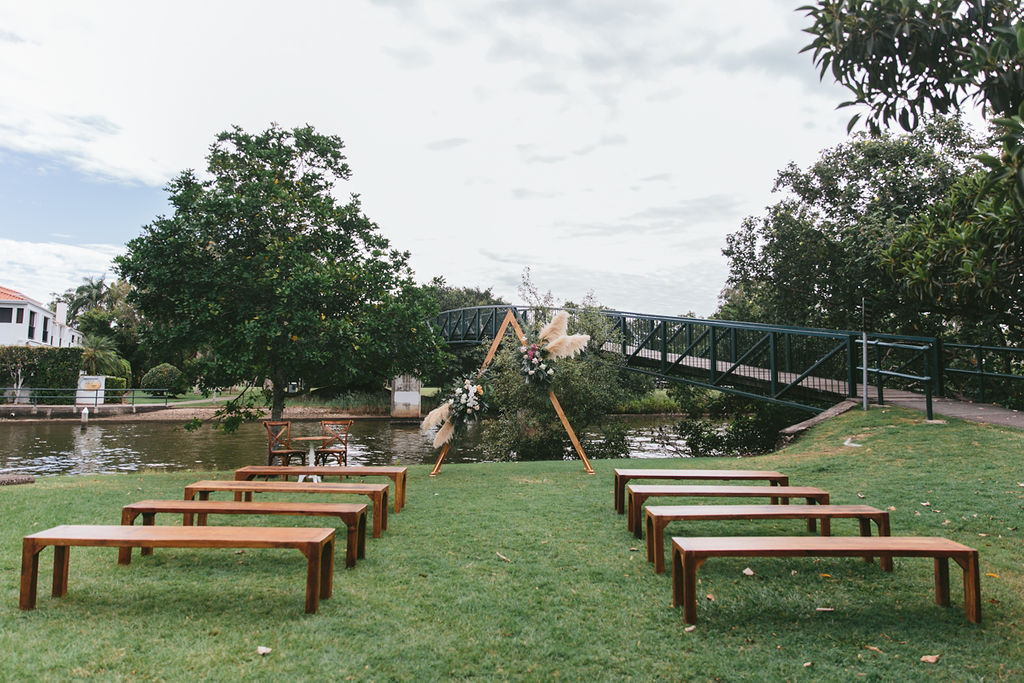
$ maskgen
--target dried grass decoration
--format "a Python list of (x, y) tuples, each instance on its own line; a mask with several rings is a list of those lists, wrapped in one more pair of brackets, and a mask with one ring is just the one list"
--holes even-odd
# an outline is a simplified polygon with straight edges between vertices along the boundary
[(548, 386), (553, 380), (556, 371), (551, 361), (561, 358), (574, 356), (585, 348), (590, 339), (589, 335), (567, 335), (568, 315), (567, 311), (558, 311), (553, 318), (539, 333), (539, 343), (520, 346), (521, 358), (521, 371), (524, 376), (526, 383), (541, 386)]
[(486, 385), (481, 378), (464, 378), (449, 392), (450, 397), (437, 408), (430, 412), (421, 423), (421, 429), (428, 430), (440, 426), (433, 443), (435, 449), (451, 441), (453, 437), (464, 432), (469, 421), (473, 420), (487, 408), (486, 399)]

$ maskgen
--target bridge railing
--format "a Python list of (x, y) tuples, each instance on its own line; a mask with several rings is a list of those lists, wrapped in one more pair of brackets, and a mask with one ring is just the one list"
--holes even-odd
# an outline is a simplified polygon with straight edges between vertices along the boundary
[(1014, 408), (1024, 408), (1024, 349), (943, 342), (941, 355), (943, 362), (941, 369), (944, 387), (951, 393), (970, 396), (981, 402), (999, 402)]
[[(629, 369), (664, 379), (681, 381), (817, 412), (839, 398), (858, 396), (863, 390), (862, 333), (731, 321), (661, 316), (606, 310), (600, 313), (607, 319), (613, 341), (606, 344), (605, 349), (623, 354)], [(925, 394), (930, 407), (930, 396), (939, 390), (937, 369), (941, 367), (935, 338), (874, 334), (869, 336), (868, 371), (874, 391), (884, 391), (884, 387), (915, 389)], [(435, 322), (441, 334), (450, 344), (469, 344), (493, 338), (510, 306), (489, 306), (443, 312)], [(512, 307), (518, 321), (528, 328), (544, 310), (525, 307)]]

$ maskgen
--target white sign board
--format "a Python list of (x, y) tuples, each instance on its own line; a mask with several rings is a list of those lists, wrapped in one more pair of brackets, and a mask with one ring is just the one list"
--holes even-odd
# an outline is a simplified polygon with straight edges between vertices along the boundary
[(105, 385), (105, 376), (80, 376), (76, 394), (76, 405), (99, 405), (104, 403)]

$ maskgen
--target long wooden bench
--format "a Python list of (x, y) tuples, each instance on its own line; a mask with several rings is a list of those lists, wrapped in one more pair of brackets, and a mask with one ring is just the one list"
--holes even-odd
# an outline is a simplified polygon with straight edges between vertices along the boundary
[[(812, 518), (820, 521), (822, 537), (831, 534), (830, 520), (838, 518), (856, 518), (859, 522), (860, 536), (871, 536), (871, 521), (876, 524), (879, 536), (890, 536), (889, 512), (865, 505), (704, 505), (666, 506), (648, 506), (645, 510), (645, 524), (647, 543), (647, 559), (654, 564), (654, 571), (659, 574), (665, 572), (664, 543), (664, 530), (667, 524), (674, 521), (794, 519), (805, 519)], [(891, 558), (881, 558), (883, 569), (891, 570)]]
[(949, 569), (948, 560), (953, 559), (963, 570), (965, 612), (968, 619), (976, 623), (981, 621), (980, 576), (977, 550), (944, 538), (936, 537), (865, 537), (857, 536), (835, 537), (802, 536), (798, 537), (672, 537), (672, 553), (673, 607), (683, 606), (685, 623), (696, 624), (696, 571), (709, 557), (888, 557), (934, 557), (934, 584), (937, 604), (946, 606), (950, 604)]
[(218, 492), (232, 492), (236, 501), (242, 500), (251, 501), (253, 493), (326, 493), (356, 495), (365, 495), (369, 497), (372, 505), (373, 537), (379, 538), (387, 527), (387, 506), (388, 484), (348, 483), (327, 483), (276, 481), (201, 480), (185, 487), (184, 500), (193, 500), (198, 496), (200, 500), (208, 500), (211, 493)]
[[(808, 504), (828, 505), (830, 501), (829, 493), (816, 487), (766, 486), (659, 485), (629, 484), (626, 489), (627, 495), (627, 526), (637, 538), (641, 538), (643, 531), (642, 506), (647, 499), (653, 497), (755, 497), (777, 499), (786, 505), (790, 498), (804, 498)], [(810, 531), (816, 531), (815, 518), (808, 518), (806, 528)]]
[[(333, 578), (335, 530), (330, 528), (286, 527), (215, 527), (65, 525), (24, 536), (19, 606), (23, 610), (30, 610), (36, 607), (39, 555), (43, 547), (54, 546), (53, 582), (52, 595), (59, 598), (67, 593), (69, 568), (69, 550), (71, 546), (132, 548), (140, 547), (215, 548), (297, 548), (307, 559), (305, 612), (317, 613), (320, 598), (327, 599), (332, 595)], [(124, 565), (130, 563), (130, 554), (118, 561)]]
[(349, 476), (372, 477), (388, 477), (394, 482), (395, 492), (393, 503), (393, 511), (398, 514), (406, 504), (406, 492), (407, 468), (400, 466), (247, 466), (235, 470), (235, 479), (240, 481), (251, 480), (257, 477), (280, 477), (286, 481), (291, 476), (318, 476), (323, 478), (337, 476), (342, 481)]
[[(198, 500), (143, 500), (122, 507), (121, 525), (132, 525), (137, 517), (141, 516), (143, 526), (154, 525), (156, 513), (180, 513), (183, 517), (182, 526), (191, 526), (195, 515), (198, 526), (206, 526), (208, 514), (292, 515), (313, 516), (332, 516), (338, 518), (347, 525), (346, 567), (355, 567), (357, 558), (365, 558), (367, 505), (362, 503), (252, 502)], [(119, 560), (124, 565), (130, 561), (131, 547), (124, 547), (119, 550)], [(141, 552), (144, 556), (152, 553), (152, 548), (144, 547)]]
[(733, 480), (766, 481), (773, 486), (789, 486), (789, 477), (777, 471), (748, 470), (692, 469), (621, 469), (614, 469), (614, 507), (617, 513), (621, 514), (625, 513), (625, 487), (631, 479), (686, 480)]

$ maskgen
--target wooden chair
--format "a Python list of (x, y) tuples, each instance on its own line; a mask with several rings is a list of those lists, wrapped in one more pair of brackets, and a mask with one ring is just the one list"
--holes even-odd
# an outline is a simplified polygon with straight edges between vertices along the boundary
[(332, 458), (336, 460), (339, 466), (347, 465), (347, 443), (350, 430), (353, 420), (324, 420), (320, 422), (323, 436), (332, 436), (332, 441), (327, 442), (315, 450), (315, 465), (326, 465), (328, 460)]
[(290, 444), (290, 421), (263, 421), (268, 435), (268, 444), (267, 465), (274, 465), (275, 458), (281, 460), (280, 464), (287, 466), (293, 457), (298, 459), (299, 465), (306, 464), (303, 459), (307, 451), (292, 448)]

